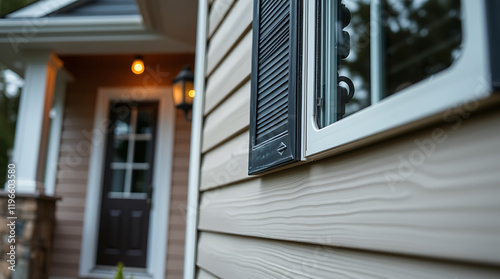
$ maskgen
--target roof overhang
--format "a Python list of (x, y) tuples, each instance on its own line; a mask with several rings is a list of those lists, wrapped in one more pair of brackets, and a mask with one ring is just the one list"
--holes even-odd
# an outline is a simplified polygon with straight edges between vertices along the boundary
[[(20, 15), (28, 15), (29, 10), (36, 12), (29, 6), (17, 12), (17, 16), (10, 15), (4, 19), (0, 19), (0, 61), (18, 72), (23, 72), (22, 53), (26, 50), (41, 49), (53, 51), (59, 55), (125, 54), (133, 53), (137, 54), (158, 53), (195, 53), (196, 14), (197, 0), (137, 0), (141, 15), (117, 16), (67, 17), (45, 17), (54, 9), (60, 9), (60, 6), (45, 9), (45, 13), (25, 17)], [(64, 0), (66, 4), (71, 5), (72, 0)], [(41, 5), (54, 0), (42, 1)], [(58, 0), (54, 2), (62, 3)]]

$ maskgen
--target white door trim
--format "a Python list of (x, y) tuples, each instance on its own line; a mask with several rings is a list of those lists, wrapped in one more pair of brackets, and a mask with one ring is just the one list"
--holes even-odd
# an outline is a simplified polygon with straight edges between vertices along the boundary
[[(145, 277), (160, 279), (164, 278), (167, 247), (170, 196), (175, 116), (173, 108), (171, 87), (160, 87), (148, 89), (141, 87), (110, 87), (98, 89), (95, 113), (92, 143), (92, 149), (90, 159), (82, 241), (79, 271), (80, 277), (91, 277), (97, 273), (102, 276), (102, 271), (96, 270), (96, 259), (100, 211), (101, 191), (106, 138), (106, 130), (108, 123), (109, 104), (111, 100), (136, 101), (159, 100), (158, 129), (155, 150), (153, 182), (154, 189), (153, 200), (153, 206), (151, 210), (148, 239), (148, 254)], [(140, 274), (134, 274), (134, 278), (141, 278)]]

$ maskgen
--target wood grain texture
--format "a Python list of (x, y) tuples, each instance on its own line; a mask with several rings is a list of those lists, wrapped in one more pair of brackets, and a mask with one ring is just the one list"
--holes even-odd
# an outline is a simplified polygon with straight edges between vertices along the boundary
[(234, 93), (221, 105), (206, 117), (203, 132), (203, 137), (202, 152), (204, 153), (216, 146), (231, 136), (245, 129), (248, 129), (249, 122), (250, 82), (247, 82)]
[(201, 268), (198, 268), (197, 273), (196, 279), (217, 279), (219, 278)]
[(226, 54), (251, 27), (253, 14), (253, 0), (238, 0), (234, 5), (231, 10), (209, 42), (207, 52), (207, 57), (206, 74), (210, 75)]
[(204, 155), (201, 168), (200, 190), (204, 191), (249, 178), (248, 174), (248, 160), (249, 132), (245, 130), (245, 132), (237, 136)]
[(362, 279), (385, 278), (425, 279), (462, 278), (487, 279), (500, 278), (500, 268), (482, 267), (460, 264), (445, 263), (371, 253), (350, 251), (345, 249), (300, 244), (210, 233), (205, 232), (200, 235), (197, 265), (222, 278), (236, 278), (240, 279), (253, 278), (307, 278), (314, 279), (325, 278), (346, 279), (357, 278)]
[[(500, 170), (500, 130), (492, 127), (500, 127), (500, 111), (464, 120), (458, 128), (456, 123), (434, 127), (338, 156), (253, 179), (231, 186), (204, 192), (201, 198), (199, 228), (203, 230), (319, 244), (389, 252), (496, 264), (500, 264)], [(438, 133), (440, 141), (434, 141)]]
[(249, 31), (240, 42), (224, 60), (220, 66), (214, 72), (207, 81), (205, 95), (206, 93), (205, 104), (205, 115), (211, 111), (243, 82), (249, 79), (251, 70), (252, 35), (252, 31)]
[(235, 1), (236, 0), (218, 0), (212, 1), (212, 0), (209, 2), (213, 2), (210, 7), (210, 9), (208, 21), (208, 38), (212, 37), (212, 36), (219, 26), (224, 18), (225, 18), (230, 9)]

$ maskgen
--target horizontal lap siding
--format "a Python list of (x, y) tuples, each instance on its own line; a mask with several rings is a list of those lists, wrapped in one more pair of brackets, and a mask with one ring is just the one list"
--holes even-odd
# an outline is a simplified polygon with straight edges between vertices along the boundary
[(201, 168), (201, 182), (200, 189), (204, 191), (210, 189), (219, 187), (245, 179), (250, 178), (247, 173), (248, 169), (248, 155), (249, 135), (248, 130), (243, 133), (233, 138), (229, 141), (219, 146), (204, 156)]
[(254, 238), (225, 235), (203, 232), (199, 239), (198, 263), (201, 267), (222, 278), (236, 278), (240, 279), (261, 278), (269, 278), (350, 279), (355, 278), (364, 279), (381, 278), (402, 279), (426, 279), (461, 278), (490, 279), (499, 278), (500, 268), (484, 268), (463, 264), (443, 263), (427, 260), (408, 258), (328, 247), (291, 243)]
[(210, 8), (208, 22), (208, 37), (211, 37), (214, 33), (231, 8), (233, 4), (236, 0), (215, 0), (210, 6)]
[(77, 278), (80, 258), (80, 251), (82, 234), (88, 171), (90, 154), (82, 149), (83, 145), (90, 144), (90, 139), (85, 137), (86, 132), (92, 131), (95, 100), (95, 95), (77, 91), (70, 85), (69, 89), (70, 93), (66, 94), (65, 113), (63, 123), (59, 159), (58, 174), (56, 188), (56, 195), (63, 198), (57, 203), (56, 212), (56, 224), (54, 240), (54, 249), (52, 254), (50, 272), (52, 276), (70, 277)]
[[(500, 171), (500, 130), (490, 127), (500, 127), (500, 112), (469, 118), (460, 129), (454, 130), (454, 125), (448, 125), (433, 129), (428, 129), (340, 156), (329, 158), (229, 186), (207, 191), (202, 194), (199, 228), (203, 230), (289, 240), (405, 254), (500, 264), (500, 220), (498, 216), (500, 209)], [(441, 142), (430, 143), (434, 129), (442, 129), (445, 136)], [(424, 156), (418, 143), (424, 142), (429, 148), (429, 154)], [(413, 162), (417, 158), (423, 159), (408, 167), (405, 162)]]
[(219, 278), (215, 276), (207, 271), (206, 271), (201, 268), (199, 268), (197, 274), (196, 279), (216, 279)]
[(185, 233), (185, 222), (187, 199), (188, 169), (189, 167), (189, 154), (183, 151), (189, 148), (189, 144), (185, 144), (190, 142), (191, 124), (185, 121), (182, 112), (177, 111), (175, 129), (174, 149), (173, 172), (171, 193), (169, 226), (168, 237), (168, 248), (166, 270), (166, 278), (182, 278), (183, 272), (184, 245)]
[(248, 31), (239, 43), (228, 55), (218, 67), (214, 71), (212, 75), (207, 79), (205, 92), (206, 96), (205, 101), (205, 114), (207, 114), (211, 111), (233, 92), (250, 79), (251, 63), (252, 35), (252, 31)]
[[(198, 255), (198, 278), (375, 278), (489, 278), (500, 278), (500, 269), (486, 266), (500, 266), (500, 218), (499, 188), (500, 174), (500, 131), (491, 127), (500, 127), (500, 113), (483, 113), (465, 120), (459, 129), (443, 123), (353, 151), (261, 176), (248, 176), (248, 139), (250, 84), (251, 40), (252, 33), (247, 20), (235, 21), (236, 15), (242, 18), (251, 14), (252, 10), (243, 11), (244, 1), (215, 0), (210, 11), (209, 22), (204, 118), (200, 180), (200, 199)], [(445, 131), (446, 141), (435, 143), (435, 148), (407, 171), (402, 160), (416, 160), (420, 149), (416, 141), (428, 143), (434, 131)], [(214, 6), (226, 3), (220, 14), (214, 14)], [(460, 265), (452, 261), (470, 262)]]
[[(203, 144), (202, 151), (205, 152), (211, 149), (240, 131), (248, 130), (249, 120), (250, 85), (249, 81), (242, 86), (223, 103), (207, 117), (204, 125), (203, 132), (204, 139)], [(227, 116), (231, 114), (231, 118)]]
[[(220, 62), (222, 58), (226, 56), (228, 52), (241, 38), (247, 31), (251, 29), (252, 15), (249, 11), (252, 11), (253, 0), (238, 0), (234, 5), (222, 24), (213, 37), (210, 39), (207, 54), (207, 73), (210, 74)], [(212, 12), (213, 13), (218, 13), (216, 6)]]

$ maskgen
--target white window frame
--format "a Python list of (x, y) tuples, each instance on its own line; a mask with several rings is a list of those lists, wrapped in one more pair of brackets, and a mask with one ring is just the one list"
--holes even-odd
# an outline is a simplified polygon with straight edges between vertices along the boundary
[[(396, 129), (443, 112), (463, 104), (488, 97), (491, 92), (488, 58), (489, 58), (487, 42), (486, 5), (483, 0), (473, 1), (462, 0), (462, 18), (463, 46), (461, 57), (448, 68), (395, 94), (348, 117), (321, 129), (317, 127), (315, 118), (316, 74), (315, 56), (316, 38), (316, 1), (304, 1), (304, 35), (303, 75), (303, 129), (302, 154), (304, 160), (316, 159), (327, 155), (332, 155), (374, 140), (379, 136), (396, 131)], [(380, 60), (372, 53), (379, 53), (378, 44), (372, 42), (371, 47), (371, 66), (372, 78), (381, 78), (372, 70), (379, 67)], [(379, 82), (373, 80), (371, 89), (374, 96), (380, 96)], [(371, 2), (372, 15), (380, 4), (378, 0)], [(377, 30), (376, 21), (371, 19), (372, 27), (372, 38)]]

